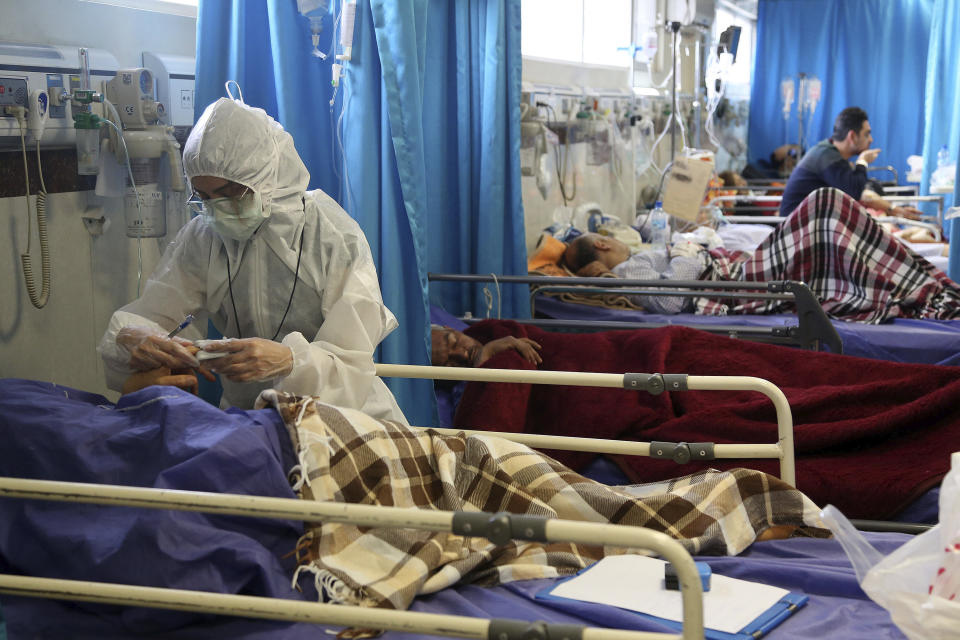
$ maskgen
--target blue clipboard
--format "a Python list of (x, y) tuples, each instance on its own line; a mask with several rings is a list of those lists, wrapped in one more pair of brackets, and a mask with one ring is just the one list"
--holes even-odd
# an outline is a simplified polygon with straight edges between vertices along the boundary
[[(807, 604), (809, 599), (807, 595), (798, 593), (789, 593), (737, 633), (731, 633), (705, 628), (705, 637), (711, 640), (759, 640), (795, 612)], [(586, 607), (598, 610), (606, 608), (613, 609), (621, 614), (651, 621), (678, 632), (682, 630), (682, 622), (620, 608), (611, 605), (592, 603), (552, 595), (551, 591), (564, 582), (577, 576), (570, 576), (538, 592), (535, 597), (538, 600), (576, 604), (581, 611)]]

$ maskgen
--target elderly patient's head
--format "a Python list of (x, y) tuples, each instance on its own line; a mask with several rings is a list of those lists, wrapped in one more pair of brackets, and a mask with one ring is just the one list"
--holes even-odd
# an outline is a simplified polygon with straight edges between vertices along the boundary
[(483, 346), (480, 342), (461, 332), (448, 327), (437, 325), (431, 325), (431, 361), (433, 366), (468, 367), (478, 366)]
[(627, 260), (631, 254), (629, 247), (621, 241), (615, 238), (594, 233), (585, 233), (571, 241), (565, 251), (563, 257), (564, 262), (568, 269), (575, 273), (591, 262), (598, 261), (604, 264), (609, 271), (617, 265)]

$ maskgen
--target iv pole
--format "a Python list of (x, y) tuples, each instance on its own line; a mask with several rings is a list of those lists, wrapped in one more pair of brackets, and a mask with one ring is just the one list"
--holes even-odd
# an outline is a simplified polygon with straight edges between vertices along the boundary
[(676, 86), (677, 82), (677, 72), (676, 68), (677, 54), (677, 35), (682, 23), (678, 21), (673, 21), (668, 23), (673, 34), (672, 55), (672, 116), (673, 120), (671, 124), (671, 162), (675, 159), (676, 153), (676, 131), (679, 120)]
[(798, 109), (798, 143), (801, 153), (806, 152), (806, 145), (804, 139), (803, 123), (804, 121), (804, 103), (806, 99), (806, 72), (799, 72), (798, 95), (797, 101)]

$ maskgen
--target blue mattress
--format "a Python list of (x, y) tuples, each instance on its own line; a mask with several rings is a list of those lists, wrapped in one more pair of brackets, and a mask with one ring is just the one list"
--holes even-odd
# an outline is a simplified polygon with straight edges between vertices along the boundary
[[(896, 319), (889, 323), (874, 325), (836, 320), (831, 321), (843, 341), (844, 354), (848, 355), (901, 362), (960, 366), (960, 320), (934, 320)], [(759, 327), (796, 326), (797, 316), (789, 314), (710, 316), (691, 314), (664, 315), (647, 313), (640, 311), (615, 309), (565, 302), (549, 296), (536, 297), (536, 309), (538, 316), (562, 320), (585, 321), (642, 322), (664, 324), (702, 325), (707, 326), (729, 325)]]
[[(271, 410), (223, 412), (178, 389), (154, 387), (126, 396), (114, 405), (102, 397), (47, 383), (0, 379), (0, 475), (287, 497), (293, 497), (285, 473), (295, 461), (279, 416)], [(303, 532), (302, 523), (203, 514), (11, 499), (0, 499), (0, 571), (38, 576), (117, 582), (314, 601), (317, 596), (305, 579), (303, 593), (290, 588), (294, 560), (286, 556)], [(901, 637), (882, 610), (864, 597), (838, 544), (830, 540), (796, 539), (757, 544), (739, 558), (709, 557), (714, 573), (773, 584), (810, 594), (810, 604), (774, 631), (770, 638), (830, 637), (843, 638)], [(323, 638), (315, 625), (251, 620), (199, 614), (0, 596), (0, 608), (10, 640), (25, 638)], [(585, 604), (574, 609), (533, 601), (533, 595), (548, 583), (534, 580), (489, 588), (464, 586), (417, 599), (412, 609), (475, 616), (495, 616), (570, 622), (600, 620), (639, 629), (651, 624), (624, 613)], [(901, 534), (870, 535), (885, 554), (909, 538)], [(388, 634), (386, 638), (409, 638), (404, 634)]]

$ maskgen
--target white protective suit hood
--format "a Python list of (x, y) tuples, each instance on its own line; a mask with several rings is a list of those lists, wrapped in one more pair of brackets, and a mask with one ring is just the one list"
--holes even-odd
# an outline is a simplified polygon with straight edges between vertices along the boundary
[(292, 137), (264, 111), (223, 97), (205, 109), (185, 144), (183, 162), (188, 177), (213, 176), (243, 184), (259, 194), (267, 217), (254, 234), (245, 242), (221, 237), (199, 215), (181, 229), (149, 279), (140, 298), (115, 312), (99, 349), (104, 360), (109, 386), (118, 390), (128, 372), (129, 355), (115, 344), (116, 332), (125, 325), (148, 325), (166, 333), (191, 312), (197, 320), (180, 335), (191, 340), (204, 337), (208, 318), (225, 337), (274, 337), (294, 352), (294, 368), (286, 377), (259, 383), (236, 384), (222, 378), (225, 404), (250, 409), (261, 389), (270, 387), (303, 395), (313, 395), (331, 404), (363, 410), (374, 417), (405, 420), (391, 393), (374, 372), (373, 351), (398, 323), (383, 303), (372, 255), (361, 229), (334, 200), (321, 191), (305, 192), (310, 176), (294, 146)]
[(189, 179), (199, 176), (214, 176), (243, 184), (260, 194), (264, 209), (268, 214), (302, 211), (302, 198), (309, 182), (309, 174), (297, 152), (292, 138), (281, 126), (261, 109), (251, 107), (231, 99), (221, 98), (206, 108), (194, 127), (185, 144), (182, 163)]

